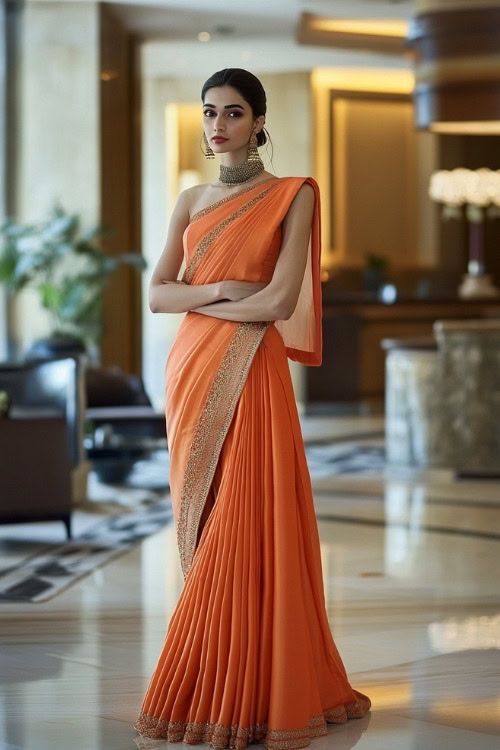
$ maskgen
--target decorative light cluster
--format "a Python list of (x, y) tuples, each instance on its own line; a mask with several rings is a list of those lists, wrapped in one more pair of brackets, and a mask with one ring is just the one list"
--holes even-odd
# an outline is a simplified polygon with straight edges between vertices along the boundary
[(495, 171), (488, 168), (483, 168), (476, 170), (471, 170), (463, 168), (457, 168), (453, 170), (441, 170), (432, 174), (429, 187), (429, 194), (432, 199), (450, 206), (457, 206), (468, 204), (479, 206), (487, 206), (492, 204), (500, 207), (500, 170)]

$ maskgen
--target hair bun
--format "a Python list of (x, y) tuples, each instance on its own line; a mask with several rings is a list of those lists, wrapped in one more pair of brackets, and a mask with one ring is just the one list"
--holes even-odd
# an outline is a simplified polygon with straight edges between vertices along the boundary
[(259, 146), (263, 146), (268, 141), (267, 132), (265, 128), (262, 128), (257, 134), (257, 145)]

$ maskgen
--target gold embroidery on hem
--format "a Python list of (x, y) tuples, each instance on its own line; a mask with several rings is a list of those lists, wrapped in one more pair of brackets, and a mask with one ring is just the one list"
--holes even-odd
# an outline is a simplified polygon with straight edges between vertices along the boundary
[(233, 416), (234, 411), (255, 353), (271, 321), (267, 322), (242, 322), (238, 323), (218, 368), (208, 392), (203, 409), (196, 425), (186, 464), (181, 491), (180, 509), (177, 527), (177, 538), (182, 570), (185, 579), (190, 568), (194, 555), (199, 522), (215, 471), (219, 455)]
[(231, 194), (199, 210), (190, 217), (189, 223), (193, 223), (193, 222), (217, 209), (220, 206), (233, 199), (245, 194), (251, 190), (256, 188), (261, 185), (266, 183), (270, 180), (280, 180), (277, 177), (271, 176), (253, 185), (247, 187), (236, 193)]
[(204, 235), (194, 250), (192, 258), (188, 263), (183, 273), (181, 281), (185, 283), (191, 283), (193, 277), (203, 257), (216, 238), (222, 233), (224, 229), (266, 196), (273, 188), (274, 183), (213, 226), (213, 228)]
[(262, 743), (270, 750), (289, 750), (306, 747), (310, 744), (311, 739), (328, 734), (327, 723), (343, 723), (352, 718), (362, 718), (370, 708), (371, 704), (368, 698), (367, 702), (358, 702), (333, 708), (311, 717), (307, 727), (280, 730), (268, 728), (267, 722), (244, 727), (206, 722), (171, 721), (150, 716), (141, 711), (134, 727), (143, 737), (165, 739), (169, 742), (184, 742), (188, 744), (204, 744), (223, 750), (230, 748), (241, 750), (251, 743)]

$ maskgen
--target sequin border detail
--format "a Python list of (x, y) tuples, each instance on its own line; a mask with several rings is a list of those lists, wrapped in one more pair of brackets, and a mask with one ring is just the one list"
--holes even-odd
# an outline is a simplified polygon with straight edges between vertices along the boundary
[(279, 180), (279, 178), (272, 176), (252, 185), (248, 186), (237, 193), (233, 193), (199, 210), (191, 216), (189, 222), (190, 224), (215, 210), (220, 206), (247, 193), (263, 184), (267, 183), (270, 180)]
[[(289, 750), (306, 747), (310, 744), (311, 739), (328, 734), (327, 723), (346, 723), (348, 719), (361, 718), (367, 713), (371, 705), (370, 699), (336, 707), (325, 711), (321, 714), (311, 717), (307, 727), (280, 730), (268, 728), (267, 722), (244, 727), (206, 722), (171, 721), (151, 716), (142, 711), (134, 726), (142, 737), (164, 739), (168, 742), (183, 742), (189, 744), (206, 744), (214, 748), (235, 748), (241, 750), (251, 743), (262, 743), (270, 750)], [(136, 739), (136, 743), (141, 748), (140, 739)]]
[(257, 203), (263, 199), (273, 188), (275, 184), (275, 182), (264, 190), (216, 224), (207, 232), (194, 249), (193, 254), (184, 271), (181, 281), (185, 283), (191, 283), (194, 275), (203, 257), (214, 241), (224, 230), (228, 226), (245, 213)]
[(177, 538), (182, 570), (185, 578), (190, 568), (195, 550), (197, 531), (203, 508), (215, 471), (219, 455), (255, 353), (271, 321), (267, 322), (241, 322), (237, 324), (227, 349), (219, 365), (207, 395), (204, 406), (197, 423), (187, 460), (181, 490), (180, 508), (177, 526)]

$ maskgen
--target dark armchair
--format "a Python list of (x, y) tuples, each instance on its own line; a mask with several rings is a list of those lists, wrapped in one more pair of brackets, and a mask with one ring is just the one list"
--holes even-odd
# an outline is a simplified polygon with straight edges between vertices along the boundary
[(67, 536), (71, 538), (72, 471), (82, 459), (83, 447), (81, 436), (84, 415), (82, 415), (82, 362), (77, 358), (70, 357), (62, 359), (35, 360), (19, 363), (0, 363), (0, 389), (8, 392), (12, 403), (10, 414), (0, 419), (0, 523), (15, 523), (27, 521), (62, 520), (66, 526)]

